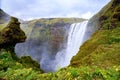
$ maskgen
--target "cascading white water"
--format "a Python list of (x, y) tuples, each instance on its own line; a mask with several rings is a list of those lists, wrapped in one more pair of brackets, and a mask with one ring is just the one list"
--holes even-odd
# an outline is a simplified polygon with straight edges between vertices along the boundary
[[(85, 41), (84, 38), (87, 34), (85, 33), (87, 30), (87, 22), (89, 21), (83, 21), (85, 22), (71, 24), (71, 25), (68, 31), (67, 44), (65, 43), (64, 45), (66, 45), (66, 48), (63, 49), (63, 48), (55, 54), (51, 55), (50, 56), (50, 51), (47, 49), (49, 44), (47, 43), (43, 43), (41, 46), (38, 42), (37, 44), (32, 43), (31, 44), (29, 40), (24, 43), (20, 43), (16, 45), (15, 50), (16, 54), (20, 57), (23, 56), (28, 55), (32, 57), (32, 59), (34, 59), (40, 63), (40, 68), (44, 70), (46, 72), (50, 72), (58, 70), (60, 68), (62, 68), (68, 66), (70, 63), (71, 58), (75, 55), (76, 55), (79, 50), (80, 47), (83, 43)], [(66, 42), (66, 38), (65, 41)]]
[[(79, 50), (80, 46), (82, 45), (85, 40), (84, 39), (86, 30), (87, 24), (88, 21), (85, 21), (81, 23), (77, 23), (71, 24), (70, 29), (68, 35), (68, 37), (67, 46), (65, 50), (58, 52), (57, 56), (55, 57), (58, 59), (59, 67), (64, 67), (69, 65), (70, 63), (71, 58), (75, 55), (76, 55)], [(63, 60), (60, 59), (61, 57), (62, 59)]]
[(88, 21), (85, 21), (81, 23), (75, 23), (71, 25), (68, 38), (67, 47), (66, 52), (66, 56), (68, 59), (66, 66), (67, 65), (68, 65), (70, 61), (71, 58), (78, 52), (80, 47), (83, 43), (84, 42), (84, 38), (86, 30), (87, 24)]
[[(57, 69), (65, 67), (69, 65), (70, 63), (71, 58), (75, 55), (76, 55), (79, 50), (80, 46), (82, 45), (85, 40), (84, 39), (86, 30), (87, 24), (88, 21), (85, 21), (81, 23), (77, 23), (71, 24), (68, 34), (67, 46), (66, 49), (64, 49), (60, 51), (59, 50), (55, 57), (55, 59), (51, 61), (52, 60), (45, 60), (47, 59), (41, 60), (41, 63), (44, 64), (44, 62), (47, 62), (45, 65), (41, 65), (41, 67), (44, 71), (45, 70), (51, 71), (52, 69), (52, 71), (56, 71)], [(51, 70), (50, 69), (51, 67)]]

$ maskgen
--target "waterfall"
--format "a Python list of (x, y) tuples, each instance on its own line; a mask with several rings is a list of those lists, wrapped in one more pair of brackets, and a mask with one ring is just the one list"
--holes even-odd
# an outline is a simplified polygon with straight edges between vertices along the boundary
[[(69, 35), (64, 39), (63, 43), (65, 41), (64, 45), (61, 45), (66, 47), (61, 48), (63, 49), (58, 50), (56, 54), (51, 54), (52, 52), (48, 49), (50, 44), (48, 44), (48, 42), (43, 43), (41, 44), (38, 39), (37, 41), (33, 39), (29, 39), (23, 43), (20, 43), (15, 46), (15, 51), (18, 57), (25, 56), (27, 55), (33, 57), (31, 58), (39, 62), (40, 64), (40, 68), (44, 70), (46, 72), (53, 72), (61, 68), (68, 66), (70, 63), (71, 58), (75, 55), (76, 55), (79, 50), (80, 47), (86, 39), (84, 41), (84, 39), (87, 34), (85, 33), (87, 30), (87, 22), (89, 21), (83, 21), (85, 22), (71, 24), (67, 31), (67, 35)], [(67, 42), (66, 40), (67, 37)]]
[(71, 58), (75, 55), (76, 55), (79, 50), (80, 46), (82, 45), (85, 40), (84, 39), (86, 30), (87, 24), (88, 21), (83, 21), (85, 22), (71, 24), (68, 34), (67, 46), (66, 49), (64, 49), (60, 51), (58, 51), (58, 53), (56, 55), (54, 60), (53, 61), (49, 60), (45, 60), (41, 61), (42, 62), (40, 63), (45, 65), (41, 65), (41, 68), (44, 70), (49, 71), (47, 72), (52, 71), (56, 71), (57, 69), (65, 67), (69, 65), (70, 63)]
[(68, 37), (67, 46), (66, 53), (65, 58), (66, 56), (66, 61), (64, 61), (65, 63), (64, 67), (65, 66), (66, 66), (70, 64), (70, 61), (73, 56), (77, 54), (79, 50), (81, 45), (82, 45), (85, 40), (84, 39), (86, 30), (87, 24), (88, 21), (85, 21), (81, 23), (75, 23), (70, 26), (69, 34)]
[(83, 44), (86, 30), (87, 24), (88, 21), (85, 21), (81, 23), (75, 23), (71, 25), (68, 37), (67, 46), (66, 52), (66, 56), (69, 62), (67, 62), (67, 66), (69, 63), (71, 58), (78, 52), (81, 45)]

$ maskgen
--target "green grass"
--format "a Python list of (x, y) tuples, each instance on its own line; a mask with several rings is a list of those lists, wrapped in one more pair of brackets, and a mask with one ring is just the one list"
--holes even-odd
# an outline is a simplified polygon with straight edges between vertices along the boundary
[(73, 57), (71, 61), (71, 65), (76, 67), (82, 65), (95, 65), (97, 66), (106, 68), (107, 67), (116, 65), (120, 65), (120, 28), (115, 28), (117, 29), (109, 30), (100, 30), (93, 34), (92, 37), (81, 46), (80, 50), (77, 55)]
[[(21, 77), (27, 78), (28, 74), (30, 77), (30, 73), (37, 73), (35, 74), (40, 73), (42, 73), (42, 69), (41, 71), (39, 65), (36, 61), (34, 61), (29, 57), (25, 56), (27, 57), (21, 57), (23, 58), (19, 59), (15, 56), (12, 57), (13, 54), (15, 54), (5, 50), (1, 50), (0, 55), (0, 78), (4, 78), (8, 80), (16, 80), (16, 78), (19, 79), (21, 79)], [(15, 77), (12, 77), (13, 76)]]
[[(74, 66), (78, 66), (76, 68), (71, 66), (63, 69), (58, 70), (57, 72), (51, 73), (44, 73), (39, 69), (39, 65), (34, 61), (32, 61), (30, 57), (23, 57), (20, 59), (11, 56), (12, 53), (8, 51), (4, 50), (1, 51), (0, 56), (0, 77), (1, 79), (12, 80), (119, 80), (120, 78), (120, 64), (119, 66), (120, 60), (120, 53), (120, 44), (118, 38), (119, 40), (119, 28), (117, 28), (111, 31), (109, 30), (102, 30), (97, 32), (92, 36), (90, 40), (89, 40), (82, 46), (84, 47), (82, 51), (85, 50), (85, 52), (83, 53), (91, 51), (90, 54), (83, 54), (80, 56), (78, 58), (79, 52), (77, 56), (77, 58), (73, 61), (77, 61), (78, 63), (76, 64), (82, 64), (80, 65), (75, 65), (74, 63)], [(92, 45), (93, 44), (95, 44), (96, 47), (92, 47)], [(89, 50), (90, 51), (86, 50), (87, 47)], [(89, 45), (87, 44), (92, 43), (91, 45)], [(100, 36), (98, 37), (97, 35), (99, 34)], [(84, 46), (87, 45), (86, 47), (86, 48)], [(91, 49), (88, 48), (90, 48), (91, 46)], [(82, 47), (80, 48), (82, 49)], [(111, 33), (113, 34), (110, 34)]]
[(73, 67), (69, 67), (61, 69), (53, 73), (52, 72), (50, 73), (43, 73), (39, 68), (36, 62), (31, 60), (31, 58), (26, 56), (27, 57), (22, 57), (21, 59), (15, 58), (12, 57), (11, 54), (14, 54), (10, 52), (5, 50), (2, 50), (0, 54), (0, 79), (11, 80), (119, 80), (120, 78), (120, 67), (119, 65), (115, 65), (107, 68), (101, 68), (97, 66), (85, 66), (83, 65), (76, 68)]
[(5, 24), (0, 24), (0, 31), (4, 28), (6, 27), (7, 23), (3, 23)]
[[(120, 80), (120, 26), (119, 13), (120, 5), (117, 5), (112, 8), (111, 7), (113, 0), (108, 4), (102, 10), (91, 19), (90, 20), (89, 25), (96, 25), (92, 28), (96, 29), (100, 29), (93, 34), (92, 37), (81, 46), (80, 50), (77, 55), (74, 56), (71, 61), (71, 65), (70, 66), (59, 70), (53, 73), (43, 73), (43, 71), (39, 69), (39, 64), (35, 61), (34, 61), (28, 56), (23, 57), (20, 59), (15, 56), (15, 53), (9, 52), (11, 51), (1, 50), (0, 55), (0, 79), (11, 80)], [(33, 27), (36, 22), (40, 23), (41, 22), (47, 25), (51, 25), (56, 23), (60, 21), (59, 20), (66, 23), (77, 22), (81, 21), (80, 19), (76, 20), (72, 18), (68, 20), (69, 19), (63, 18), (65, 19), (49, 19), (51, 20), (46, 19), (34, 20), (29, 22), (29, 26), (31, 27), (29, 30), (29, 27), (25, 28), (26, 32), (27, 30), (29, 31), (25, 33), (29, 35), (28, 33), (31, 32)], [(115, 25), (115, 27), (111, 27), (110, 24)], [(103, 17), (107, 19), (99, 19)], [(2, 30), (2, 27), (0, 27), (0, 30)], [(27, 24), (23, 25), (26, 26), (27, 26)], [(2, 25), (0, 25), (0, 26), (4, 26)]]

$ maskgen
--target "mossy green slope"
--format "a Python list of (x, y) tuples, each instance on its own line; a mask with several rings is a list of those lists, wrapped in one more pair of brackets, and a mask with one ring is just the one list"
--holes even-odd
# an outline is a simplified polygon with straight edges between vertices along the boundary
[(120, 25), (120, 13), (119, 15), (120, 11), (120, 1), (118, 0), (111, 0), (106, 6), (101, 9), (101, 11), (100, 11), (89, 20), (89, 24), (87, 25), (94, 27), (96, 29), (112, 29), (116, 27), (114, 26), (119, 27)]
[(0, 10), (0, 31), (6, 26), (9, 20), (10, 16), (1, 9)]
[[(18, 79), (22, 80), (25, 79), (29, 78), (27, 79), (30, 80), (30, 77), (32, 77), (31, 73), (32, 75), (32, 73), (39, 74), (44, 72), (40, 70), (40, 68), (39, 64), (35, 61), (32, 60), (29, 56), (23, 57), (20, 59), (19, 60), (16, 56), (13, 57), (12, 55), (14, 54), (15, 55), (15, 53), (9, 51), (3, 50), (1, 50), (0, 55), (0, 79), (7, 80), (13, 80)], [(21, 78), (22, 76), (22, 79)]]
[(100, 67), (104, 67), (107, 68), (107, 67), (116, 65), (120, 65), (120, 28), (115, 28), (117, 29), (109, 30), (100, 30), (93, 34), (92, 37), (81, 46), (80, 50), (77, 55), (72, 58), (71, 65), (74, 66), (79, 67), (77, 66), (84, 65), (92, 65), (90, 66), (95, 65)]
[(31, 58), (26, 56), (26, 57), (20, 59), (16, 59), (11, 57), (11, 54), (14, 54), (10, 52), (5, 50), (2, 50), (0, 54), (0, 80), (119, 80), (120, 78), (120, 66), (116, 66), (110, 67), (106, 69), (100, 68), (96, 66), (81, 66), (76, 68), (70, 67), (59, 70), (57, 72), (51, 73), (44, 73), (40, 70), (38, 65), (35, 61), (31, 60)]
[[(94, 33), (89, 40), (84, 43), (81, 47), (80, 50), (77, 55), (74, 56), (71, 61), (71, 66), (77, 67), (83, 65), (92, 65), (90, 66), (96, 65), (96, 66), (105, 68), (116, 65), (120, 65), (120, 17), (119, 19), (120, 14), (117, 14), (120, 12), (119, 8), (120, 10), (120, 1), (118, 0), (111, 0), (111, 2), (106, 6), (97, 14), (91, 19), (90, 20), (89, 25), (94, 24), (94, 20), (96, 23), (96, 25), (95, 25), (99, 30)], [(98, 21), (98, 22), (95, 21), (99, 20)]]

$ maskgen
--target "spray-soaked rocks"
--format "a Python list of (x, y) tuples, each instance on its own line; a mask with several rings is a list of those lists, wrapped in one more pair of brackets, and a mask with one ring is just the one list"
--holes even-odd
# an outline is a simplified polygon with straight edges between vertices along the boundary
[(21, 42), (25, 41), (26, 37), (24, 32), (20, 29), (20, 23), (17, 18), (13, 17), (11, 17), (10, 21), (6, 27), (0, 32), (0, 48), (5, 48), (9, 46), (15, 46), (15, 44)]

